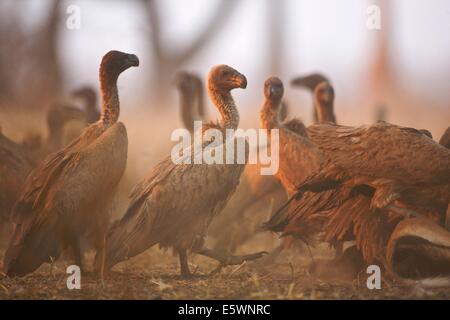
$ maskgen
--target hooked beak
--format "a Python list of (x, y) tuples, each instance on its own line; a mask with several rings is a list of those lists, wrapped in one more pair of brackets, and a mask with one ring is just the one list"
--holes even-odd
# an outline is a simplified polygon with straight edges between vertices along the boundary
[(305, 76), (296, 78), (290, 81), (292, 86), (297, 86), (309, 88), (310, 90), (314, 90), (315, 87), (320, 83), (324, 81), (328, 81), (328, 79), (324, 76), (320, 74), (312, 74)]
[(139, 59), (136, 55), (132, 54), (128, 54), (126, 60), (128, 65), (134, 67), (138, 67), (139, 65)]
[(237, 87), (242, 89), (246, 89), (247, 85), (247, 80), (245, 76), (239, 73), (233, 78), (233, 82), (237, 85)]
[(282, 92), (282, 88), (278, 86), (271, 86), (270, 89), (270, 97), (275, 97), (279, 96)]

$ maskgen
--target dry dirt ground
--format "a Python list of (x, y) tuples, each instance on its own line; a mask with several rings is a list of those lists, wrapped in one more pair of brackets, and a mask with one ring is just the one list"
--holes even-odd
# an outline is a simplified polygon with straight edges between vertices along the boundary
[(164, 252), (155, 247), (138, 256), (116, 266), (102, 283), (98, 275), (89, 272), (81, 274), (81, 290), (69, 290), (66, 285), (67, 275), (65, 269), (71, 260), (59, 261), (52, 266), (44, 265), (35, 272), (22, 278), (8, 278), (3, 276), (0, 280), (0, 299), (450, 299), (450, 288), (432, 289), (415, 286), (403, 286), (382, 282), (382, 290), (367, 290), (365, 274), (358, 281), (342, 282), (331, 281), (327, 282), (312, 278), (307, 271), (310, 260), (291, 253), (281, 255), (278, 263), (261, 267), (251, 263), (246, 263), (240, 266), (229, 266), (214, 274), (210, 274), (217, 266), (216, 262), (200, 256), (191, 256), (191, 269), (196, 275), (193, 279), (185, 280), (179, 277), (178, 259), (169, 252)]

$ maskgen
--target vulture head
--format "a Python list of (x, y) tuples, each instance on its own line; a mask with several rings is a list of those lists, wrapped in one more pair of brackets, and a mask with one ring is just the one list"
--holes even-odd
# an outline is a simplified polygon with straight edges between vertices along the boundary
[(92, 87), (88, 86), (85, 86), (75, 90), (71, 93), (71, 96), (75, 98), (80, 99), (85, 102), (86, 106), (95, 106), (97, 102), (97, 96), (96, 92)]
[(388, 267), (396, 274), (404, 278), (417, 279), (442, 276), (450, 276), (450, 232), (430, 219), (421, 217), (406, 219), (400, 222), (395, 228), (389, 239), (386, 255)]
[(280, 107), (279, 103), (281, 100), (283, 96), (284, 92), (284, 87), (282, 81), (277, 77), (270, 77), (265, 81), (264, 88), (264, 94), (265, 98), (277, 104), (275, 105)]
[(300, 87), (304, 87), (310, 89), (311, 91), (315, 91), (314, 90), (318, 84), (324, 81), (328, 81), (328, 79), (323, 75), (319, 73), (314, 73), (309, 75), (301, 77), (296, 78), (291, 81), (291, 85)]
[(122, 52), (112, 50), (114, 51), (110, 51), (103, 56), (102, 61), (100, 67), (100, 72), (102, 77), (105, 77), (111, 80), (116, 80), (120, 74), (126, 70), (131, 67), (135, 67), (139, 66), (139, 60), (137, 56), (133, 54), (129, 54)]
[(213, 91), (218, 90), (225, 92), (230, 91), (237, 88), (245, 89), (247, 86), (247, 80), (245, 76), (233, 68), (229, 66), (225, 65), (219, 65), (212, 68), (208, 76), (208, 84)]
[(329, 107), (333, 108), (333, 105), (335, 96), (333, 87), (332, 87), (328, 81), (323, 81), (316, 86), (314, 90), (314, 95), (317, 100), (320, 104), (320, 105)]
[(75, 107), (67, 104), (63, 104), (61, 105), (55, 105), (48, 111), (47, 116), (47, 124), (50, 131), (61, 128), (70, 121), (75, 120), (85, 120), (85, 115), (82, 111)]
[(176, 74), (173, 82), (177, 89), (187, 95), (193, 97), (196, 95), (197, 91), (197, 76), (185, 71), (181, 71)]

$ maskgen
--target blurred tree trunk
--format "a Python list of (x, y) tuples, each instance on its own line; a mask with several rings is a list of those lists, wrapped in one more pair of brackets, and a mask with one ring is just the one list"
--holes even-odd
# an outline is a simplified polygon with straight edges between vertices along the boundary
[(369, 87), (375, 99), (376, 109), (375, 120), (386, 120), (387, 116), (387, 109), (386, 104), (389, 99), (389, 94), (395, 90), (395, 79), (391, 63), (390, 40), (391, 42), (390, 34), (392, 31), (390, 27), (390, 19), (392, 12), (392, 3), (387, 0), (378, 0), (374, 3), (379, 6), (381, 11), (381, 29), (370, 31), (374, 33), (375, 47), (373, 51), (372, 59), (369, 64), (368, 74), (369, 76)]
[(46, 108), (50, 102), (61, 93), (63, 79), (58, 52), (58, 48), (60, 31), (62, 27), (61, 22), (61, 5), (62, 1), (56, 0), (52, 0), (48, 16), (37, 35), (30, 44), (29, 51), (31, 62), (29, 73), (26, 80), (28, 83), (27, 87), (29, 94), (25, 99), (24, 104), (26, 108)]
[(61, 17), (61, 0), (51, 0), (47, 18), (35, 34), (25, 33), (21, 28), (21, 21), (15, 12), (20, 10), (25, 3), (21, 2), (21, 6), (3, 8), (0, 17), (1, 28), (0, 33), (1, 38), (0, 47), (0, 107), (22, 107), (26, 109), (37, 109), (46, 108), (51, 101), (60, 94), (63, 80), (58, 53), (58, 46)]
[(161, 30), (166, 26), (170, 24), (170, 21), (162, 21), (160, 13), (159, 2), (156, 0), (143, 0), (147, 10), (148, 19), (151, 30), (150, 39), (150, 45), (154, 61), (152, 77), (152, 90), (153, 96), (159, 101), (155, 105), (156, 108), (163, 108), (165, 100), (167, 102), (168, 95), (172, 86), (171, 83), (175, 74), (184, 64), (195, 56), (213, 39), (226, 23), (232, 14), (239, 0), (221, 0), (214, 12), (209, 18), (203, 29), (186, 48), (177, 50), (167, 48), (175, 46), (169, 46), (164, 43)]
[(18, 96), (17, 83), (17, 70), (23, 61), (21, 59), (23, 55), (23, 51), (25, 40), (24, 34), (20, 24), (19, 13), (19, 7), (7, 6), (4, 3), (0, 5), (0, 89), (0, 108), (6, 108), (17, 103)]
[(282, 72), (283, 61), (284, 55), (284, 28), (283, 28), (285, 21), (285, 0), (267, 0), (267, 13), (268, 41), (268, 48), (270, 72), (274, 75), (278, 75), (279, 76)]

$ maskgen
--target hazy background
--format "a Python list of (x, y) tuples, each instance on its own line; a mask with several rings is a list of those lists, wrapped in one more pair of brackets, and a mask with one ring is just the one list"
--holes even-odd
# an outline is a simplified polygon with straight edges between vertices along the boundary
[[(183, 69), (197, 72), (204, 77), (211, 66), (221, 63), (229, 64), (247, 76), (249, 84), (247, 90), (236, 90), (234, 94), (241, 115), (243, 127), (258, 126), (258, 112), (262, 99), (263, 80), (273, 73), (285, 81), (286, 96), (291, 116), (300, 116), (308, 125), (312, 118), (312, 99), (310, 93), (289, 86), (290, 78), (318, 70), (331, 79), (336, 91), (336, 114), (339, 123), (354, 125), (374, 122), (380, 109), (385, 110), (386, 120), (403, 125), (429, 129), (437, 140), (450, 123), (450, 0), (373, 0), (237, 0), (183, 0), (126, 1), (82, 0), (62, 1), (44, 0), (0, 0), (0, 122), (3, 132), (19, 140), (25, 131), (40, 130), (45, 134), (43, 112), (54, 99), (64, 97), (74, 88), (88, 83), (98, 88), (98, 66), (103, 54), (112, 49), (138, 54), (141, 66), (126, 72), (120, 77), (119, 84), (123, 120), (129, 130), (132, 167), (138, 175), (170, 152), (170, 132), (180, 126), (177, 93), (170, 83), (176, 70)], [(368, 30), (366, 8), (374, 3), (381, 7), (381, 30)], [(69, 30), (66, 26), (68, 5), (77, 5), (81, 10), (81, 29)], [(211, 106), (207, 111), (212, 120), (217, 116)]]

